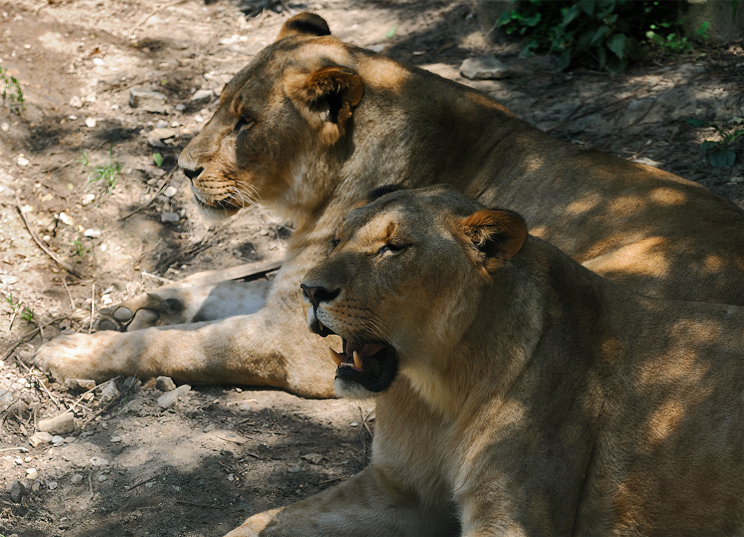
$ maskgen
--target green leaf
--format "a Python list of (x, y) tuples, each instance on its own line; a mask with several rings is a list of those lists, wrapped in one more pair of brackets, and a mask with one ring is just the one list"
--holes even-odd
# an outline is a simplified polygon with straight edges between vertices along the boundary
[(557, 69), (562, 71), (566, 69), (570, 66), (571, 62), (571, 50), (570, 48), (563, 51), (558, 57), (556, 65)]
[(540, 13), (536, 13), (536, 14), (529, 18), (525, 17), (522, 22), (527, 26), (529, 27), (533, 27), (537, 25), (540, 21), (541, 19), (541, 15)]
[(608, 40), (606, 44), (608, 49), (614, 53), (620, 60), (624, 60), (626, 43), (626, 36), (623, 34), (615, 34)]
[(604, 37), (610, 30), (610, 28), (606, 26), (602, 26), (596, 31), (591, 40), (590, 45), (594, 47), (599, 46), (602, 42)]
[(161, 153), (155, 152), (152, 156), (153, 161), (157, 167), (161, 167), (163, 160)]
[(565, 12), (561, 25), (565, 27), (573, 21), (580, 13), (579, 7), (576, 3)]
[(598, 47), (597, 50), (597, 56), (599, 63), (599, 65), (600, 69), (604, 68), (606, 63), (606, 52), (604, 47)]
[(596, 0), (580, 0), (578, 3), (580, 9), (584, 11), (588, 15), (593, 15), (596, 3)]
[(709, 153), (709, 161), (712, 166), (721, 167), (726, 167), (731, 166), (735, 163), (736, 159), (736, 155), (734, 149), (730, 147), (724, 150), (714, 150)]
[(685, 121), (689, 124), (697, 128), (709, 127), (711, 125), (710, 124), (704, 121), (693, 118), (686, 118)]
[(385, 37), (386, 39), (390, 39), (395, 36), (396, 32), (397, 32), (398, 26), (396, 25), (391, 28), (386, 32)]
[(613, 55), (607, 55), (605, 69), (609, 72), (613, 74), (617, 74), (621, 72), (625, 69), (627, 65), (625, 61), (620, 59)]

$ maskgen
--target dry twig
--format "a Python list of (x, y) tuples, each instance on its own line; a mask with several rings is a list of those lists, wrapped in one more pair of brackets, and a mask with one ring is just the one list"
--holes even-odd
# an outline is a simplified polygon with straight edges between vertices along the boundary
[(167, 187), (170, 183), (170, 179), (177, 167), (173, 167), (168, 173), (165, 177), (163, 183), (150, 200), (144, 204), (140, 205), (132, 211), (117, 220), (122, 221), (139, 212), (145, 209), (150, 206)]
[(71, 311), (75, 311), (75, 303), (73, 298), (70, 292), (68, 285), (67, 284), (66, 277), (65, 275), (62, 279), (62, 281), (63, 285), (69, 299), (70, 303)]
[(157, 7), (151, 11), (132, 28), (128, 34), (127, 38), (131, 40), (136, 30), (143, 25), (154, 15), (159, 11), (163, 9), (177, 5), (188, 0), (175, 0)]

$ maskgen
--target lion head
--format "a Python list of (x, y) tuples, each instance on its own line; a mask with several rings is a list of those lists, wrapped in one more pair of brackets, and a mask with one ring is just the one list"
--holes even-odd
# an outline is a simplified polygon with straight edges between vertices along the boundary
[(304, 12), (286, 22), (276, 42), (265, 49), (247, 66), (234, 76), (221, 93), (219, 106), (212, 118), (182, 152), (178, 164), (191, 181), (197, 204), (210, 213), (230, 215), (242, 207), (256, 203), (271, 206), (291, 218), (297, 214), (297, 206), (311, 204), (326, 193), (323, 184), (307, 185), (303, 178), (311, 168), (313, 177), (323, 176), (325, 166), (318, 154), (337, 144), (344, 134), (354, 109), (363, 97), (364, 89), (358, 74), (346, 66), (350, 63), (346, 45), (329, 36), (328, 26), (320, 16)]
[(423, 189), (393, 191), (351, 212), (338, 230), (327, 259), (309, 271), (301, 285), (309, 329), (322, 336), (334, 334), (341, 336), (344, 345), (340, 352), (331, 349), (331, 356), (338, 366), (335, 385), (338, 394), (358, 398), (369, 397), (388, 388), (399, 372), (414, 379), (433, 367), (431, 359), (444, 354), (460, 341), (477, 313), (481, 288), (491, 280), (491, 275), (521, 250), (527, 236), (525, 221), (512, 211), (486, 210), (449, 187), (437, 186)]

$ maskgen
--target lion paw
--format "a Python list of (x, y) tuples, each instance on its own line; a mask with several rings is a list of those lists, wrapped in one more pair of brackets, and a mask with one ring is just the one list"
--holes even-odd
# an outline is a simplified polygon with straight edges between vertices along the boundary
[(105, 332), (90, 335), (86, 334), (75, 334), (58, 337), (42, 345), (37, 351), (34, 358), (35, 365), (41, 369), (50, 372), (56, 380), (63, 381), (69, 378), (82, 378), (100, 380), (107, 378), (110, 367), (105, 367), (107, 350), (115, 346), (114, 339), (122, 334)]

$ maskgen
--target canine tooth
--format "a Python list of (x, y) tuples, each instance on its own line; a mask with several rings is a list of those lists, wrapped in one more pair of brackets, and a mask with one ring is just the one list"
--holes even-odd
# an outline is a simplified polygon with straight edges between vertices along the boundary
[(356, 368), (361, 370), (363, 365), (363, 362), (357, 351), (354, 351), (353, 354), (354, 364)]
[(338, 353), (333, 349), (329, 347), (330, 355), (332, 359), (337, 366), (337, 367), (341, 366), (341, 364), (343, 360), (343, 355), (342, 355)]
[(319, 329), (322, 331), (323, 331), (325, 327), (324, 326), (320, 320), (318, 320)]

